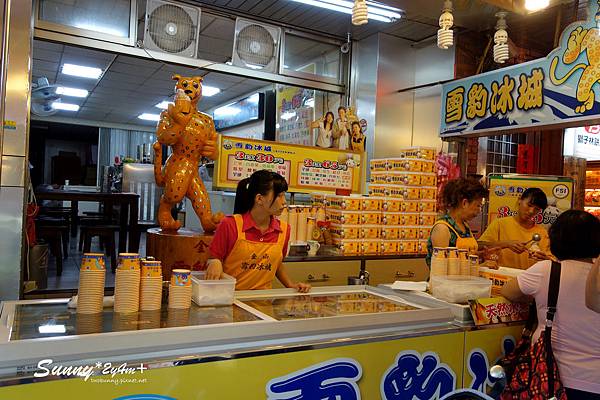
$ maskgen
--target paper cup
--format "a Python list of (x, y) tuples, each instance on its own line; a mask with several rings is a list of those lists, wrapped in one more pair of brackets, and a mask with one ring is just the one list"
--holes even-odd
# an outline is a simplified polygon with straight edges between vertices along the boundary
[(113, 315), (113, 331), (123, 331), (138, 330), (138, 313), (122, 313), (114, 312)]
[(167, 324), (166, 322), (167, 327), (172, 327), (189, 326), (189, 309), (169, 309), (167, 316)]
[(169, 296), (168, 307), (171, 308), (184, 309), (191, 307), (192, 286), (185, 286), (169, 285)]
[(171, 285), (178, 286), (182, 286), (191, 287), (191, 272), (190, 270), (182, 269), (174, 269), (173, 271), (172, 269), (171, 281)]
[(121, 269), (140, 270), (140, 259), (138, 253), (120, 253), (118, 260), (118, 265), (117, 269)]
[(100, 253), (84, 253), (82, 257), (81, 266), (80, 270), (106, 270), (105, 265), (106, 265), (105, 261), (104, 254)]
[(90, 314), (101, 313), (103, 309), (103, 302), (105, 279), (105, 270), (98, 270), (94, 265), (93, 269), (84, 269), (80, 270), (78, 293), (77, 313), (82, 314)]
[(140, 271), (133, 269), (117, 269), (115, 280), (115, 292), (114, 311), (117, 313), (134, 313), (139, 310), (140, 280)]

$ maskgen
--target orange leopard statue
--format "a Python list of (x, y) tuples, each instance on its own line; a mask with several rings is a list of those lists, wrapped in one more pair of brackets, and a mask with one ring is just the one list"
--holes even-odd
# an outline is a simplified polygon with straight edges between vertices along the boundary
[[(203, 156), (214, 160), (218, 157), (217, 134), (212, 117), (197, 111), (197, 104), (202, 94), (202, 77), (183, 77), (174, 74), (173, 80), (177, 81), (175, 88), (177, 93), (175, 97), (175, 103), (168, 104), (168, 109), (161, 113), (156, 133), (157, 141), (153, 146), (155, 152), (154, 165), (154, 172), (157, 185), (164, 188), (164, 193), (161, 198), (158, 213), (158, 219), (161, 229), (168, 231), (178, 230), (181, 226), (180, 222), (173, 219), (171, 212), (173, 205), (178, 203), (186, 196), (191, 202), (205, 232), (213, 232), (223, 217), (223, 213), (212, 214), (208, 194), (198, 172), (200, 160)], [(172, 153), (162, 168), (162, 145), (168, 145), (172, 147)]]

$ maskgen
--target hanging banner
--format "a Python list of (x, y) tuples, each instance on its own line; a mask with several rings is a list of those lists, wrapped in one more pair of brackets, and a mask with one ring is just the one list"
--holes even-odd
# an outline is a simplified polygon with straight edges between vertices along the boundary
[(517, 214), (517, 202), (522, 193), (527, 189), (533, 187), (540, 188), (546, 195), (548, 199), (548, 206), (544, 212), (539, 214), (534, 218), (536, 223), (549, 227), (561, 213), (571, 208), (572, 203), (573, 185), (573, 179), (565, 177), (538, 176), (510, 174), (512, 175), (493, 175), (489, 176), (489, 186), (490, 190), (488, 214), (488, 224), (496, 218), (510, 217)]
[(346, 189), (356, 193), (360, 191), (363, 155), (339, 150), (287, 144), (224, 136), (219, 136), (219, 143), (220, 149), (214, 176), (214, 186), (220, 188), (235, 188), (238, 182), (258, 170), (267, 169), (278, 173), (284, 177), (288, 183), (288, 191), (305, 193), (318, 192), (333, 192), (337, 189)]
[(277, 125), (276, 130), (276, 141), (278, 142), (310, 146), (314, 145), (313, 131), (310, 127), (311, 123), (314, 119), (314, 111), (315, 91), (296, 87), (278, 84), (276, 88)]
[(583, 121), (600, 120), (600, 92), (597, 83), (600, 78), (600, 54), (597, 50), (600, 45), (600, 30), (595, 26), (599, 4), (595, 1), (590, 1), (588, 13), (590, 20), (572, 23), (563, 31), (560, 42), (560, 46), (544, 58), (451, 82), (443, 85), (440, 137), (447, 137), (557, 124), (584, 125)]

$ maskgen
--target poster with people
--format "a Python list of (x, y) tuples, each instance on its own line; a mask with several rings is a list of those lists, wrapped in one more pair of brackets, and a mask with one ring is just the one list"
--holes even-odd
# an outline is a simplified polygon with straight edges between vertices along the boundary
[(337, 110), (337, 118), (332, 111), (328, 111), (320, 118), (312, 122), (310, 126), (311, 130), (317, 130), (315, 146), (325, 148), (333, 148), (341, 150), (350, 150), (356, 152), (366, 152), (366, 138), (363, 129), (363, 125), (356, 114), (353, 107), (349, 107), (339, 106)]

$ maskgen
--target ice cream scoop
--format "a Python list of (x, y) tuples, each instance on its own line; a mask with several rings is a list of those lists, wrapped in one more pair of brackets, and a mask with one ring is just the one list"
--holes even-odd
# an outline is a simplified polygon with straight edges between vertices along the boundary
[(181, 110), (181, 112), (185, 113), (189, 113), (190, 112), (191, 100), (189, 96), (181, 89), (177, 89), (174, 100), (175, 102), (176, 107)]

